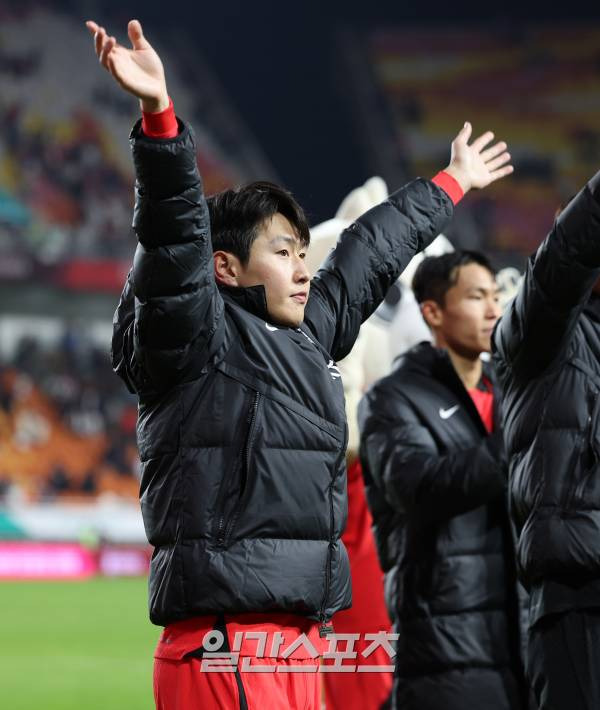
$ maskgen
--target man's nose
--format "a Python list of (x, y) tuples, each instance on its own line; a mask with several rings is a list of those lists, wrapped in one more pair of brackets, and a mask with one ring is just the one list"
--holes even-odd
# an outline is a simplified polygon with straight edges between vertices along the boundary
[(305, 283), (309, 281), (311, 277), (310, 272), (304, 259), (298, 258), (296, 269), (296, 280), (301, 283)]
[(486, 317), (490, 318), (494, 318), (496, 320), (501, 316), (502, 310), (500, 304), (495, 300), (488, 302), (488, 309), (487, 307)]

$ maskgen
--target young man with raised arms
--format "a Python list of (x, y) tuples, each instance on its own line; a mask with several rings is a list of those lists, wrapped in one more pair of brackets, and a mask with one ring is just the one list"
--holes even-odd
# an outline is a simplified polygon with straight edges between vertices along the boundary
[[(494, 136), (488, 132), (468, 145), (472, 127), (466, 124), (453, 143), (450, 165), (433, 180), (416, 179), (362, 217), (341, 235), (338, 245), (312, 280), (303, 261), (310, 235), (303, 211), (288, 192), (270, 183), (256, 183), (204, 199), (191, 128), (175, 117), (160, 60), (134, 19), (128, 27), (131, 50), (120, 45), (94, 22), (87, 22), (101, 64), (123, 88), (140, 99), (143, 117), (132, 130), (131, 142), (136, 173), (136, 201), (133, 224), (138, 240), (134, 261), (115, 316), (112, 356), (114, 368), (139, 398), (138, 443), (142, 462), (141, 505), (148, 539), (154, 548), (149, 584), (150, 619), (164, 628), (155, 656), (155, 697), (158, 708), (226, 707), (319, 708), (318, 674), (286, 672), (286, 665), (316, 664), (301, 648), (294, 657), (261, 659), (277, 672), (202, 673), (200, 669), (204, 634), (221, 630), (224, 650), (231, 649), (236, 631), (265, 631), (285, 638), (284, 648), (303, 633), (314, 646), (331, 630), (332, 614), (351, 605), (348, 560), (340, 538), (346, 519), (345, 464), (346, 427), (343, 390), (334, 362), (350, 352), (362, 322), (371, 314), (412, 256), (444, 229), (459, 198), (472, 187), (483, 187), (512, 171), (504, 142), (488, 147)], [(255, 648), (244, 640), (239, 654), (253, 655)]]

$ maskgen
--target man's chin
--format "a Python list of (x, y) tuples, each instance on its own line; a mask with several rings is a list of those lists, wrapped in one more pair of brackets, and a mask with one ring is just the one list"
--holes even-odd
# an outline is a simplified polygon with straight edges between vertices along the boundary
[(291, 313), (287, 312), (279, 313), (270, 313), (273, 324), (282, 326), (283, 327), (298, 328), (302, 323), (304, 319), (304, 309), (301, 309), (301, 313)]
[(492, 340), (491, 336), (482, 338), (480, 345), (481, 351), (481, 352), (485, 352), (490, 353), (492, 348)]

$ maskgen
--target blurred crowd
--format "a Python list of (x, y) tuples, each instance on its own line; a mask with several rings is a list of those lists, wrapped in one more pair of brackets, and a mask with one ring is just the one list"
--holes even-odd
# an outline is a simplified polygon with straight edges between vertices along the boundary
[(11, 361), (0, 361), (0, 501), (18, 500), (28, 502), (87, 497), (107, 494), (137, 498), (139, 462), (135, 441), (136, 404), (111, 371), (107, 349), (97, 346), (80, 333), (76, 327), (68, 327), (57, 344), (48, 347), (30, 336), (22, 338)]
[[(116, 90), (108, 76), (97, 71), (97, 62), (90, 51), (88, 34), (79, 17), (27, 0), (18, 11), (0, 1), (0, 84), (0, 121), (3, 127), (0, 137), (0, 280), (22, 280), (29, 276), (53, 283), (54, 267), (81, 258), (93, 263), (102, 260), (129, 261), (136, 241), (130, 236), (133, 199), (133, 176), (126, 139), (139, 112), (135, 101)], [(212, 93), (210, 73), (195, 55), (187, 60), (194, 63), (196, 77), (205, 76), (202, 120), (194, 120), (199, 158), (206, 187), (213, 190), (227, 187), (251, 174), (263, 174), (261, 152), (230, 114), (225, 98)], [(194, 117), (197, 101), (189, 78), (184, 84), (175, 71), (171, 84), (180, 112)], [(178, 66), (179, 57), (186, 56), (182, 45), (174, 56), (164, 55), (173, 66)], [(219, 114), (208, 124), (206, 117)]]
[(131, 244), (127, 238), (130, 232), (132, 191), (132, 181), (110, 157), (105, 136), (100, 125), (90, 113), (82, 110), (54, 125), (40, 119), (24, 118), (22, 104), (14, 103), (0, 108), (0, 120), (4, 128), (0, 146), (0, 244), (4, 252), (24, 253), (42, 264), (53, 264), (68, 257), (113, 257), (126, 256), (131, 253)]

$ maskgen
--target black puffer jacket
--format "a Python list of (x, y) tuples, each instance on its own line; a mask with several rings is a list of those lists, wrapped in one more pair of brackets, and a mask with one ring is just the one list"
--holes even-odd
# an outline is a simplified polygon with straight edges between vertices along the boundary
[(521, 662), (525, 603), (517, 587), (513, 542), (506, 498), (506, 461), (496, 419), (493, 434), (489, 435), (472, 400), (460, 380), (446, 352), (423, 342), (402, 355), (392, 373), (375, 384), (362, 401), (358, 411), (361, 431), (361, 458), (380, 559), (385, 573), (386, 602), (399, 635), (393, 705), (404, 710), (448, 710), (474, 708), (513, 710), (527, 706), (527, 694)]
[(278, 610), (296, 612), (324, 622), (351, 603), (348, 560), (341, 538), (347, 511), (344, 455), (347, 438), (342, 384), (334, 361), (349, 353), (362, 321), (372, 313), (408, 261), (443, 229), (452, 213), (452, 203), (443, 191), (425, 179), (413, 182), (349, 227), (313, 281), (301, 329), (272, 326), (269, 321), (263, 287), (218, 290), (214, 279), (208, 214), (201, 187), (191, 129), (182, 125), (178, 138), (162, 140), (145, 139), (138, 123), (131, 136), (137, 178), (134, 226), (139, 239), (133, 267), (114, 320), (113, 367), (139, 397), (138, 442), (142, 462), (141, 505), (148, 540), (155, 546), (150, 575), (150, 615), (153, 622), (164, 625), (188, 617), (210, 613)]
[(521, 577), (531, 593), (531, 623), (550, 613), (600, 605), (600, 298), (589, 294), (600, 273), (600, 174), (596, 175), (559, 216), (550, 234), (529, 261), (522, 286), (494, 331), (494, 359), (503, 396), (502, 405), (504, 428), (510, 460), (510, 509), (518, 531), (518, 560)]

